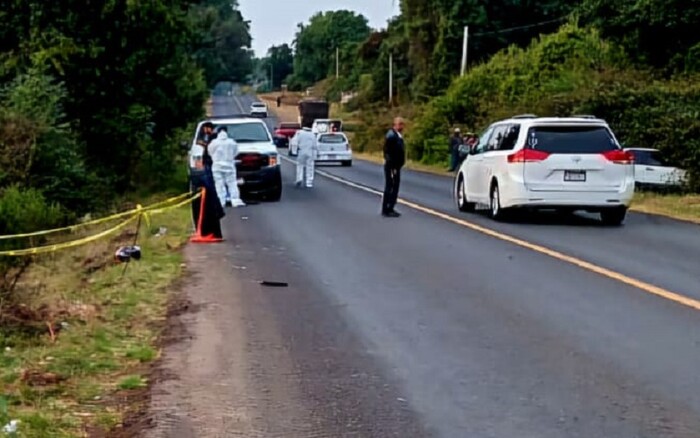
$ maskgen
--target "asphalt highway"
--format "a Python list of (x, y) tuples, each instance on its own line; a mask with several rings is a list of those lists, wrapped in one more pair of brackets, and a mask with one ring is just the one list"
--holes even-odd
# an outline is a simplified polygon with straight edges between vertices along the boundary
[[(293, 164), (282, 164), (284, 191), (280, 203), (264, 203), (230, 211), (224, 222), (231, 265), (244, 266), (266, 279), (290, 283), (288, 288), (261, 291), (266, 299), (248, 300), (249, 312), (262, 315), (294, 360), (301, 396), (295, 403), (324, 421), (318, 436), (563, 437), (700, 437), (700, 309), (692, 307), (700, 298), (700, 226), (642, 214), (630, 214), (623, 228), (604, 227), (588, 216), (563, 217), (543, 214), (508, 223), (497, 223), (479, 214), (459, 214), (452, 199), (452, 179), (405, 170), (399, 196), (412, 205), (403, 205), (399, 220), (380, 217), (380, 197), (366, 188), (380, 190), (383, 184), (380, 165), (355, 160), (352, 168), (322, 166), (313, 190), (297, 189), (293, 183)], [(247, 112), (254, 96), (214, 97), (214, 115)]]

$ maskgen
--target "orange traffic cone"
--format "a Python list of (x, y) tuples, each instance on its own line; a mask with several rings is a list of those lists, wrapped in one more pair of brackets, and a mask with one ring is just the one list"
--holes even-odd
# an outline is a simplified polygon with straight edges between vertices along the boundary
[(223, 242), (223, 238), (219, 238), (211, 234), (204, 236), (201, 233), (203, 220), (205, 213), (206, 189), (202, 187), (202, 192), (200, 204), (200, 210), (198, 219), (197, 228), (194, 235), (190, 238), (190, 242), (195, 243), (216, 243)]

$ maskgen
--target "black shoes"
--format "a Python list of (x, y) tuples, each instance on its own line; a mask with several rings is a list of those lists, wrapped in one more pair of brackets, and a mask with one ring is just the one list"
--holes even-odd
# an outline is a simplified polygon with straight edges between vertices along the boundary
[(384, 212), (383, 211), (382, 216), (390, 218), (397, 218), (401, 216), (401, 214), (395, 211), (391, 211), (389, 212)]

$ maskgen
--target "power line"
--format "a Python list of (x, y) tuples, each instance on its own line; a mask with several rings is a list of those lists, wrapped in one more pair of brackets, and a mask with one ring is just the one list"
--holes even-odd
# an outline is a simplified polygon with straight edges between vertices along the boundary
[(522, 26), (515, 27), (503, 29), (496, 31), (487, 32), (479, 33), (473, 35), (474, 37), (479, 36), (484, 36), (505, 33), (517, 30), (532, 28), (563, 21), (569, 18), (569, 14), (555, 19)]

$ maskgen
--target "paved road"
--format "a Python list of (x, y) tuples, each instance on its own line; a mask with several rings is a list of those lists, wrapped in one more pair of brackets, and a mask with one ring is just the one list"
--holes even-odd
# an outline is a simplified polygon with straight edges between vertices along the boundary
[[(291, 365), (263, 365), (261, 373), (273, 380), (280, 375), (293, 375), (295, 414), (318, 426), (313, 434), (283, 427), (292, 411), (272, 411), (266, 421), (277, 425), (278, 436), (447, 437), (618, 437), (700, 437), (700, 312), (619, 281), (405, 206), (402, 219), (394, 220), (379, 217), (379, 196), (319, 176), (312, 191), (294, 188), (291, 164), (283, 165), (284, 194), (281, 203), (262, 204), (231, 211), (223, 223), (229, 240), (217, 259), (225, 266), (246, 267), (227, 273), (246, 285), (240, 307), (265, 329), (249, 330), (250, 348), (282, 349)], [(544, 215), (523, 223), (497, 224), (479, 215), (457, 214), (451, 200), (451, 181), (447, 178), (407, 171), (402, 182), (402, 197), (432, 209), (538, 244), (679, 294), (700, 298), (700, 227), (633, 213), (623, 228), (606, 228), (583, 216), (563, 221)], [(323, 168), (327, 172), (369, 187), (381, 187), (381, 172), (376, 165), (358, 162), (351, 168)], [(215, 99), (214, 113), (234, 113), (249, 107), (250, 95)], [(289, 282), (288, 288), (264, 288), (251, 281), (262, 279)], [(270, 407), (270, 397), (248, 402)]]

